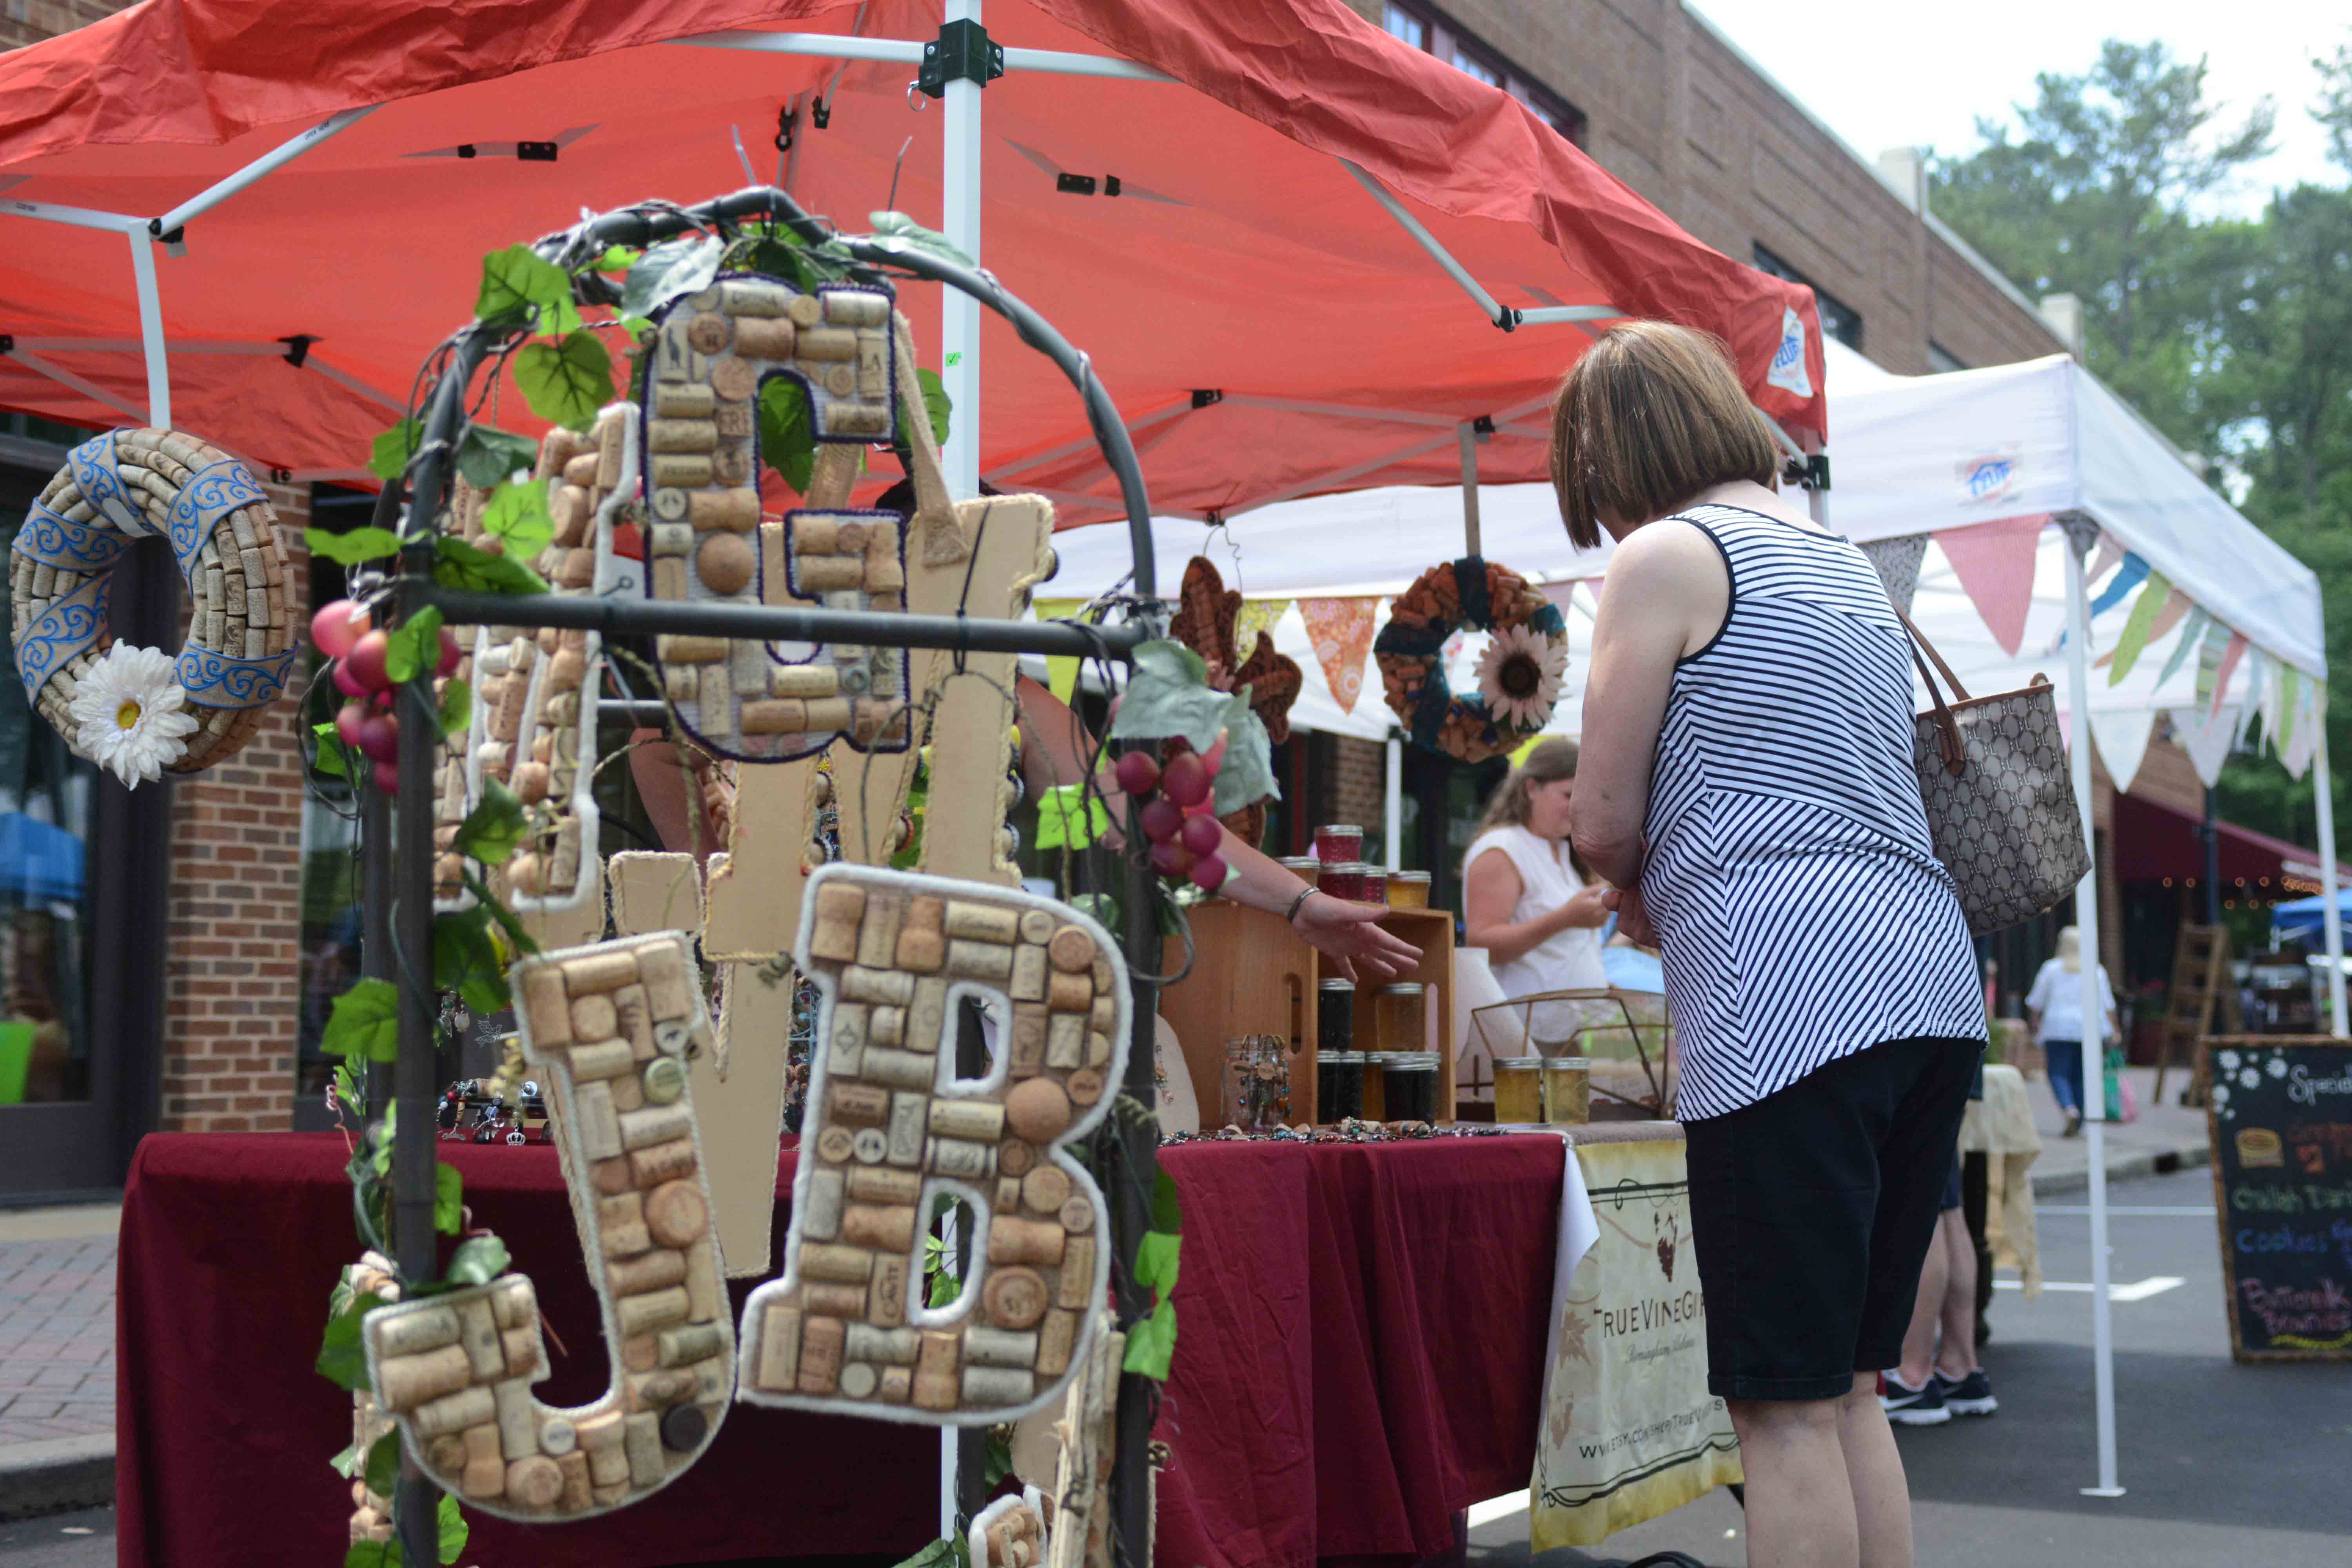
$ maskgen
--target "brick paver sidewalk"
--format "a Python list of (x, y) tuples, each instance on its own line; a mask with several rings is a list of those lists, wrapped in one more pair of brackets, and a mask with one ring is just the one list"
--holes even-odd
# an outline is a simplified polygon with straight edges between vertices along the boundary
[(66, 1238), (0, 1242), (0, 1451), (13, 1445), (113, 1432), (115, 1417), (114, 1322), (117, 1237), (110, 1235)]

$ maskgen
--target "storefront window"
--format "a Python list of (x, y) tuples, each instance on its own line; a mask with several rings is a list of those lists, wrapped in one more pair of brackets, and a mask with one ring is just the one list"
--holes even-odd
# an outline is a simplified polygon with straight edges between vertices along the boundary
[[(97, 770), (70, 752), (62, 738), (26, 701), (14, 658), (12, 610), (0, 605), (0, 1105), (87, 1100), (91, 1093), (88, 952), (92, 931), (90, 879), (85, 869)], [(9, 547), (47, 475), (0, 466), (0, 552)]]

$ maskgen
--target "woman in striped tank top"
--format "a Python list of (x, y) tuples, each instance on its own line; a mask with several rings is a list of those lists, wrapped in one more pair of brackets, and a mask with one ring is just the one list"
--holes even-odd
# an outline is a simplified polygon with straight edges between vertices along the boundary
[(1779, 499), (1774, 443), (1718, 343), (1693, 331), (1649, 321), (1609, 331), (1571, 369), (1555, 406), (1552, 473), (1570, 537), (1589, 549), (1604, 529), (1617, 540), (1596, 622), (1572, 826), (1575, 847), (1614, 886), (1623, 930), (1660, 946), (1682, 1059), (1678, 1100), (1687, 1140), (1697, 1266), (1705, 1292), (1711, 1389), (1728, 1402), (1748, 1475), (1748, 1561), (1759, 1568), (1886, 1568), (1912, 1562), (1906, 1483), (1875, 1389), (1877, 1373), (1896, 1365), (1986, 1029), (1972, 947), (1950, 879), (1934, 855), (1913, 767), (1914, 697), (1907, 637), (1867, 559)]

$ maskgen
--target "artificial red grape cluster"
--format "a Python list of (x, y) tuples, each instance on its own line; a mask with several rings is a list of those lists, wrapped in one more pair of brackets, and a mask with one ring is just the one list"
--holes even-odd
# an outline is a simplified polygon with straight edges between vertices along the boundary
[[(388, 795), (396, 792), (399, 731), (387, 663), (390, 647), (388, 633), (373, 626), (371, 613), (365, 606), (346, 598), (322, 606), (312, 618), (311, 634), (314, 644), (333, 661), (331, 676), (336, 688), (351, 700), (338, 712), (335, 724), (341, 742), (372, 760), (375, 785)], [(436, 676), (452, 675), (462, 659), (461, 648), (452, 632), (444, 626), (439, 631), (440, 649)]]
[(1148, 856), (1154, 869), (1171, 884), (1188, 880), (1209, 893), (1222, 890), (1233, 870), (1218, 851), (1223, 837), (1213, 807), (1213, 781), (1226, 745), (1222, 735), (1207, 754), (1183, 751), (1163, 766), (1146, 752), (1130, 752), (1119, 757), (1114, 773), (1120, 790), (1140, 805), (1140, 825), (1151, 846)]

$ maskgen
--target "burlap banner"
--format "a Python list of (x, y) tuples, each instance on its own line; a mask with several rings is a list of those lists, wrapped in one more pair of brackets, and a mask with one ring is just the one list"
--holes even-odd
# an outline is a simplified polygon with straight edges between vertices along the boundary
[(1567, 1162), (1542, 1425), (1538, 1436), (1530, 1521), (1531, 1550), (1588, 1545), (1742, 1479), (1737, 1443), (1724, 1403), (1707, 1393), (1705, 1318), (1692, 1241), (1685, 1145), (1677, 1137), (1652, 1142), (1596, 1143), (1574, 1147)]

